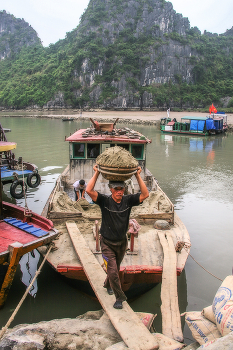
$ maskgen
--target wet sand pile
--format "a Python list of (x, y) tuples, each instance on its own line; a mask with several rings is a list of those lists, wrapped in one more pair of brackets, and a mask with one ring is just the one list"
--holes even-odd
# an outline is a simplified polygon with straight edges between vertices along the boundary
[(131, 217), (135, 217), (141, 214), (152, 214), (157, 212), (158, 210), (164, 212), (171, 212), (171, 205), (167, 198), (164, 195), (160, 190), (156, 190), (158, 191), (151, 191), (148, 198), (147, 199), (143, 201), (143, 203), (136, 207), (133, 207), (131, 213)]
[(106, 149), (103, 153), (98, 156), (96, 160), (96, 163), (101, 166), (116, 167), (124, 167), (129, 168), (136, 167), (138, 166), (138, 162), (132, 155), (132, 154), (125, 149), (121, 147), (117, 146), (113, 147), (111, 147)]
[(70, 198), (66, 192), (62, 191), (56, 193), (53, 200), (53, 205), (52, 207), (54, 212), (83, 212), (84, 210), (79, 203), (80, 202), (74, 201)]
[(83, 212), (83, 216), (87, 218), (89, 217), (96, 218), (101, 218), (101, 212), (100, 207), (96, 204), (90, 204), (90, 205), (87, 210), (85, 210), (84, 214)]
[[(101, 212), (99, 206), (95, 204), (89, 204), (85, 199), (81, 199), (78, 201), (74, 201), (70, 198), (66, 192), (62, 191), (60, 191), (55, 194), (53, 202), (53, 211), (58, 212), (74, 212), (72, 213), (78, 212), (76, 213), (82, 212), (82, 214), (86, 217), (99, 217), (101, 216)], [(82, 207), (84, 205), (85, 209)]]
[[(81, 212), (84, 217), (89, 218), (87, 217), (100, 218), (101, 216), (101, 211), (98, 205), (94, 204), (89, 204), (84, 210), (80, 203), (88, 204), (86, 200), (76, 202), (71, 199), (66, 192), (57, 192), (53, 201), (53, 211), (58, 212), (70, 212), (77, 213)], [(131, 217), (136, 217), (140, 214), (152, 214), (158, 211), (169, 212), (171, 211), (171, 204), (161, 191), (157, 190), (158, 191), (152, 191), (147, 199), (140, 205), (136, 207), (133, 207), (131, 213)]]

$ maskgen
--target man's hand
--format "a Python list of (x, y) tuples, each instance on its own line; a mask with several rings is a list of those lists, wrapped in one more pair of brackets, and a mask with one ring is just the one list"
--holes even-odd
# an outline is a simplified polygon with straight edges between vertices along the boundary
[(139, 165), (137, 171), (135, 175), (139, 175), (140, 174), (142, 170), (140, 166)]
[(97, 164), (95, 164), (93, 168), (94, 172), (94, 174), (88, 183), (86, 189), (87, 194), (91, 197), (94, 202), (97, 200), (98, 194), (94, 189), (95, 184), (98, 178), (100, 172), (99, 172)]
[(99, 173), (98, 165), (96, 163), (93, 168), (94, 171)]
[(139, 185), (141, 193), (139, 199), (140, 203), (149, 196), (149, 193), (147, 188), (143, 180), (142, 179), (140, 174), (142, 170), (140, 166), (139, 165), (136, 173), (135, 176)]

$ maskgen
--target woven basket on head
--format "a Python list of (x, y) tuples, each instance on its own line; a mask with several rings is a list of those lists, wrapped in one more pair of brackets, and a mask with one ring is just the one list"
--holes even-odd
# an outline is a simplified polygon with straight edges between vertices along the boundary
[(99, 168), (99, 170), (104, 178), (110, 181), (125, 181), (133, 176), (137, 171), (138, 165), (138, 161), (134, 158), (130, 152), (123, 148), (118, 146), (108, 148), (101, 154), (97, 157), (96, 162)]

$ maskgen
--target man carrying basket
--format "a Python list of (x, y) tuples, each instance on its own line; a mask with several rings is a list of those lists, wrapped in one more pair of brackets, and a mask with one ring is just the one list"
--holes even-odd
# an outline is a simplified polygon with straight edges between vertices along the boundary
[(140, 204), (149, 196), (148, 190), (140, 175), (141, 171), (141, 167), (139, 166), (135, 175), (141, 192), (124, 196), (125, 184), (123, 181), (109, 181), (109, 187), (111, 192), (110, 196), (102, 194), (94, 190), (95, 185), (99, 175), (99, 171), (97, 165), (93, 166), (94, 174), (88, 183), (86, 190), (87, 194), (91, 197), (94, 202), (99, 205), (102, 213), (102, 221), (100, 231), (101, 235), (100, 242), (102, 254), (107, 271), (107, 277), (104, 283), (104, 286), (109, 294), (115, 294), (116, 300), (113, 307), (117, 309), (122, 309), (122, 302), (127, 299), (123, 291), (122, 290), (119, 275), (120, 265), (124, 257), (128, 244), (126, 235), (128, 228), (131, 208)]

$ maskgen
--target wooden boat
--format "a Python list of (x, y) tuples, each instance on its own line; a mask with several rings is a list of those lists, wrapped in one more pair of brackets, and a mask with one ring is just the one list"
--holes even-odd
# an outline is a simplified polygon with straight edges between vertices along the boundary
[[(155, 178), (146, 167), (146, 147), (151, 141), (137, 131), (127, 128), (115, 129), (115, 123), (104, 124), (103, 131), (101, 123), (93, 123), (93, 127), (86, 129), (80, 129), (65, 140), (70, 143), (69, 165), (59, 177), (44, 209), (42, 214), (52, 220), (60, 235), (56, 242), (56, 250), (48, 255), (48, 262), (56, 271), (83, 290), (91, 294), (91, 289), (82, 266), (77, 257), (66, 227), (66, 221), (70, 220), (75, 221), (78, 227), (92, 251), (101, 265), (103, 261), (99, 247), (98, 232), (101, 220), (101, 213), (98, 205), (86, 202), (82, 207), (82, 201), (74, 202), (73, 183), (78, 179), (84, 179), (87, 183), (93, 174), (93, 167), (96, 161), (96, 157), (108, 147), (117, 145), (126, 148), (137, 160), (142, 169), (141, 175), (150, 191), (150, 196), (140, 205), (132, 209), (131, 215), (141, 226), (138, 237), (130, 236), (129, 241), (129, 248), (121, 265), (120, 276), (123, 289), (129, 297), (137, 296), (152, 287), (157, 283), (161, 282), (163, 266), (163, 252), (157, 232), (161, 229), (160, 224), (166, 223), (172, 235), (177, 254), (177, 275), (180, 275), (184, 268), (190, 247), (190, 239), (187, 229), (175, 212), (173, 204), (159, 186)], [(110, 194), (107, 180), (101, 174), (94, 188), (102, 193)], [(139, 189), (135, 176), (127, 182), (127, 193), (136, 193)], [(95, 147), (97, 151), (94, 157), (90, 151)], [(39, 250), (43, 255), (47, 252), (42, 246)], [(156, 221), (157, 228), (153, 227)], [(91, 203), (90, 198), (86, 197)]]
[[(20, 259), (23, 255), (43, 245), (50, 243), (58, 234), (53, 225), (52, 221), (32, 212), (26, 208), (20, 207), (20, 206), (2, 201), (2, 189), (0, 185), (0, 308), (4, 305)], [(17, 146), (15, 143), (0, 141), (0, 151), (9, 151)]]
[[(22, 157), (20, 157), (16, 161), (15, 156), (11, 149), (7, 150), (3, 147), (3, 143), (1, 147), (2, 151), (0, 152), (1, 164), (1, 173), (2, 185), (11, 183), (10, 192), (12, 197), (18, 199), (22, 198), (27, 190), (27, 186), (34, 188), (38, 187), (41, 181), (41, 178), (38, 172), (38, 169), (36, 165), (28, 162), (23, 161)], [(6, 142), (7, 144), (7, 139), (3, 128), (0, 123), (0, 142)]]
[(220, 134), (226, 132), (228, 127), (227, 124), (227, 117), (225, 113), (217, 112), (219, 113), (208, 116), (198, 116), (200, 117), (195, 116), (183, 117), (181, 118), (181, 122), (177, 122), (176, 119), (166, 118), (162, 118), (160, 121), (160, 130), (164, 133), (179, 134), (183, 134), (195, 136), (206, 136)]
[(71, 117), (64, 117), (66, 118), (62, 118), (62, 120), (63, 122), (72, 121), (75, 119)]

